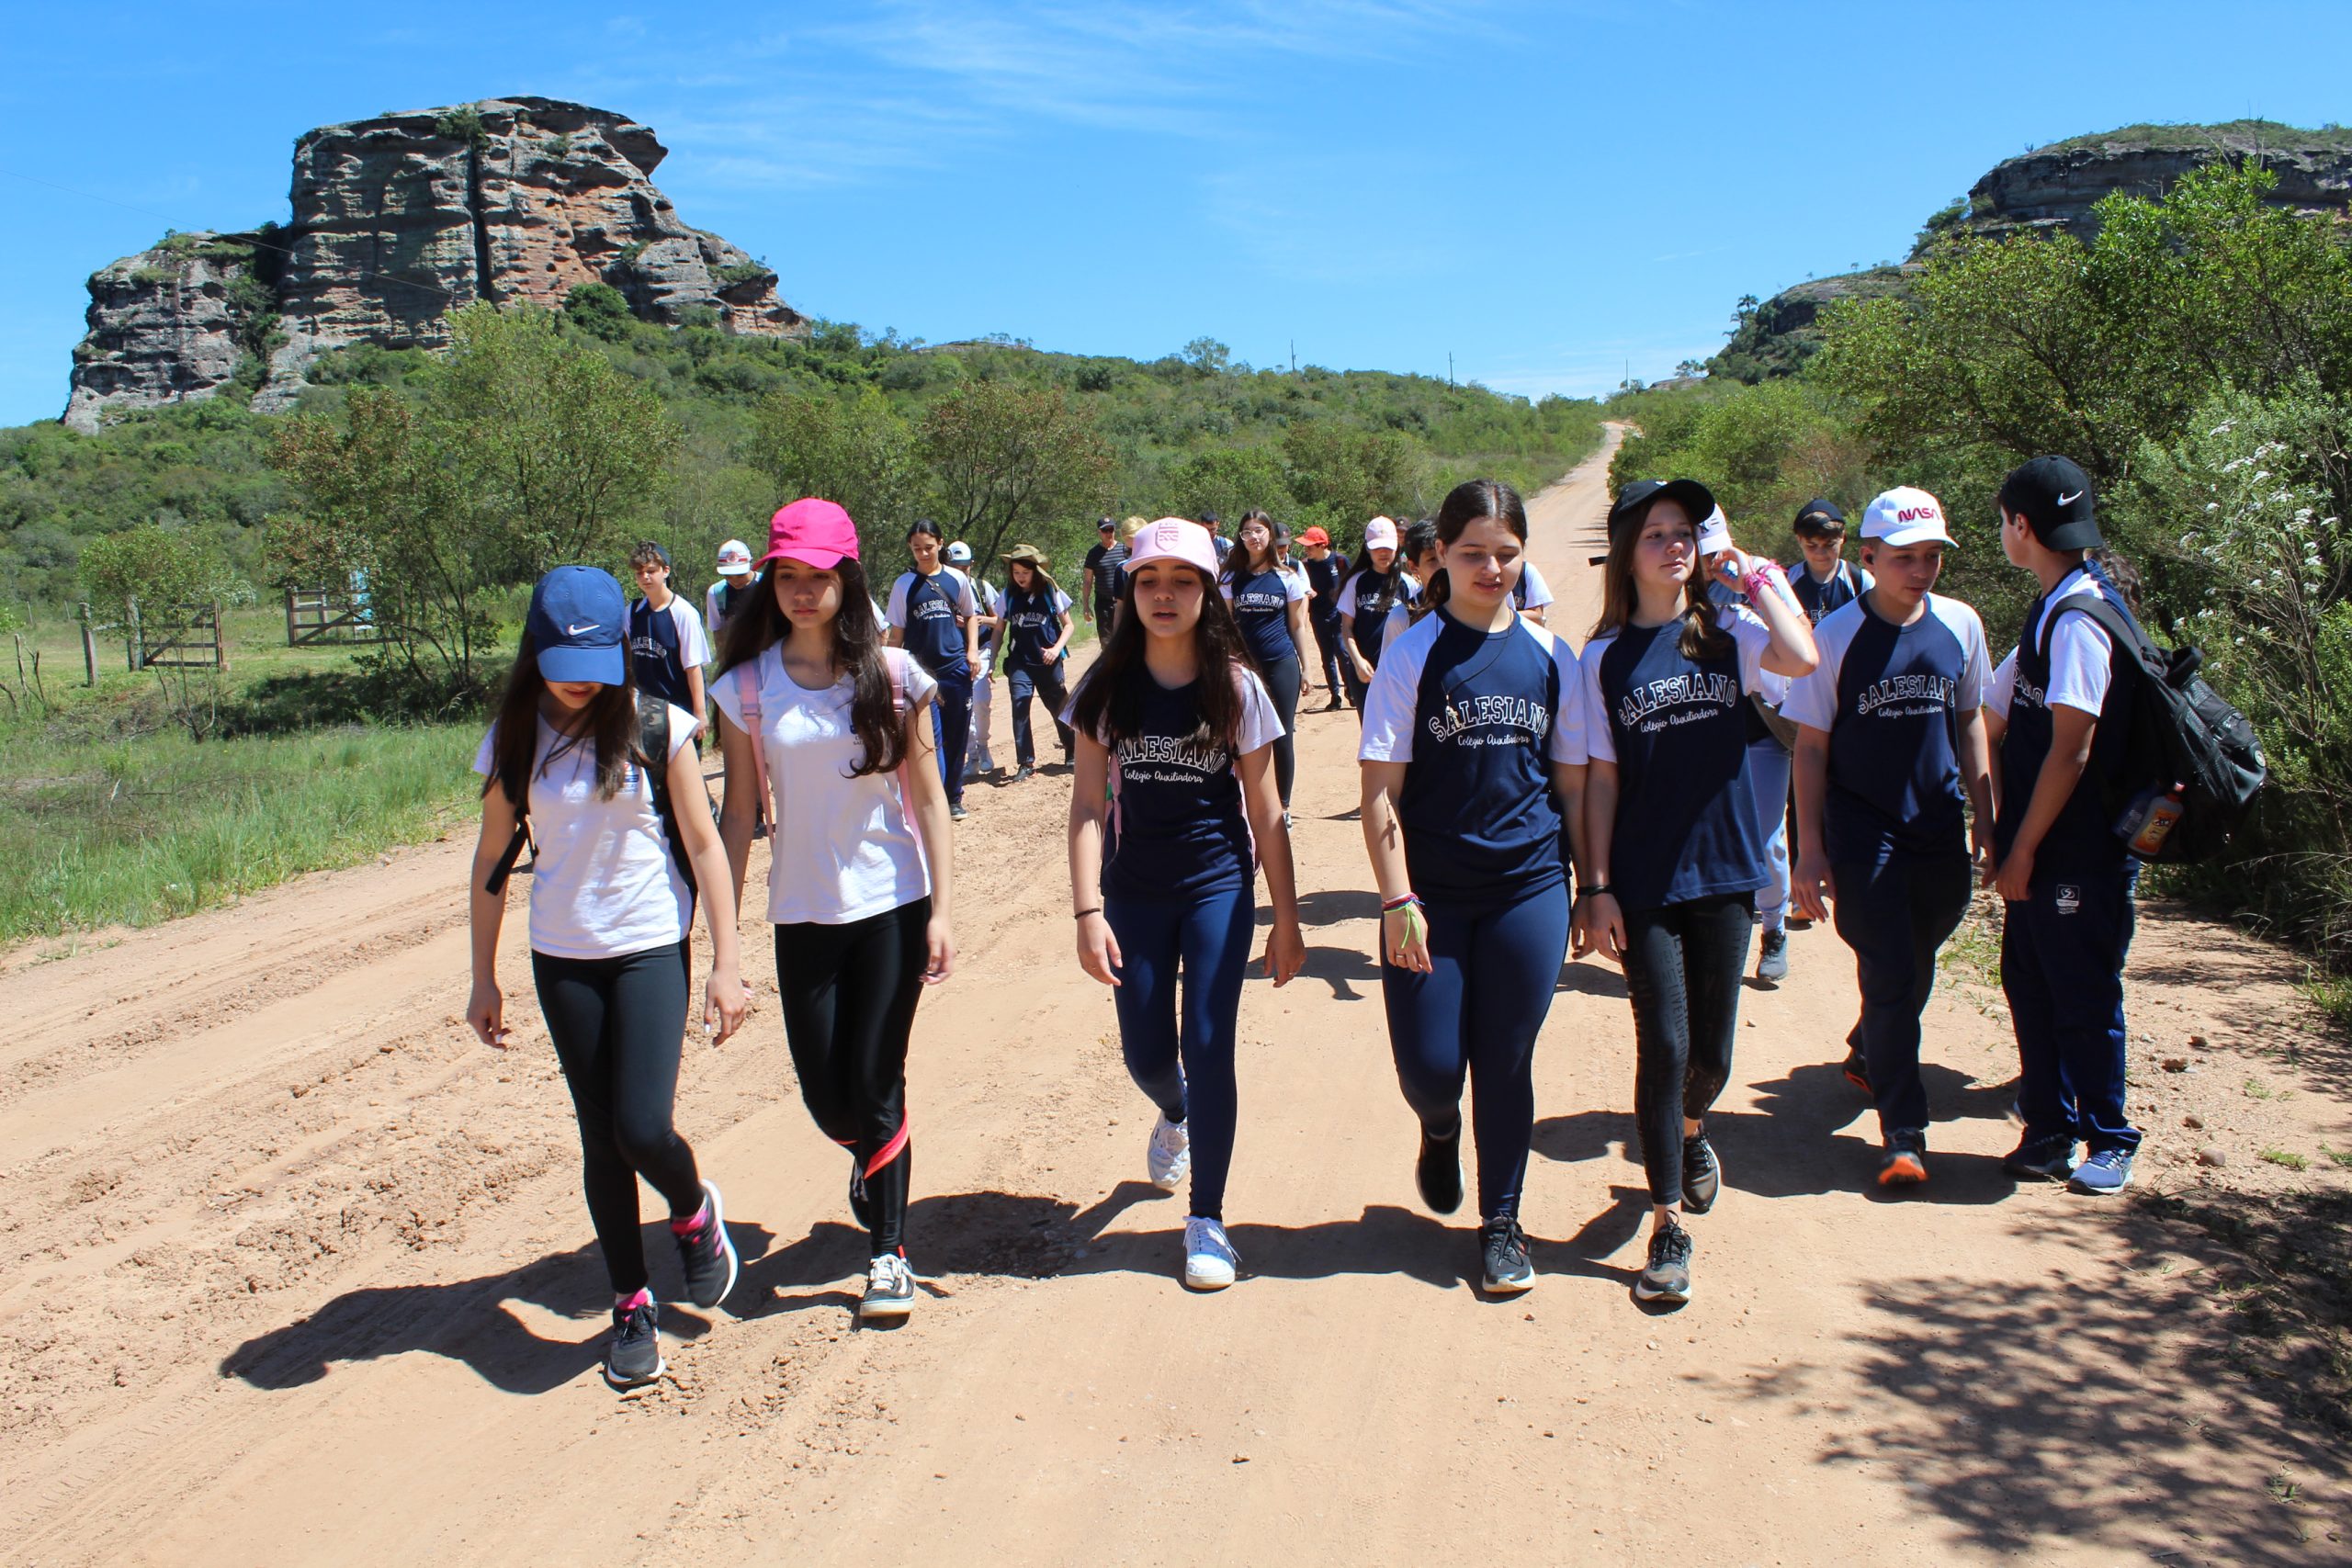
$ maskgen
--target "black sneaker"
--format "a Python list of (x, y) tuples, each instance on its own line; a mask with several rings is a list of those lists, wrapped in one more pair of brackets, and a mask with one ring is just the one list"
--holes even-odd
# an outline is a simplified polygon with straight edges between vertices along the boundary
[(1320, 711), (1325, 712), (1340, 711), (1345, 708), (1347, 705), (1341, 694), (1333, 691), (1329, 701)]
[(2073, 1175), (2075, 1141), (2071, 1134), (2061, 1134), (2039, 1137), (2026, 1137), (2002, 1162), (2005, 1173), (2020, 1179), (2034, 1178), (2064, 1180)]
[(1019, 765), (1009, 782), (1015, 784), (1026, 782), (1034, 776), (1035, 770), (1031, 764), (1023, 763)]
[(910, 1315), (916, 1295), (915, 1277), (901, 1254), (894, 1252), (876, 1256), (870, 1260), (868, 1280), (857, 1312), (860, 1321), (899, 1321)]
[(1760, 981), (1773, 983), (1785, 979), (1789, 972), (1786, 930), (1781, 927), (1765, 930), (1762, 936), (1756, 977)]
[(616, 1389), (635, 1388), (656, 1381), (667, 1370), (659, 1347), (658, 1309), (649, 1292), (635, 1308), (614, 1308), (614, 1331), (602, 1370), (607, 1383)]
[(1646, 1265), (1634, 1285), (1634, 1293), (1639, 1301), (1685, 1303), (1691, 1297), (1690, 1261), (1694, 1247), (1689, 1232), (1671, 1221), (1653, 1233), (1649, 1245)]
[(1532, 1289), (1535, 1281), (1526, 1239), (1515, 1217), (1503, 1217), (1486, 1222), (1482, 1228), (1482, 1252), (1485, 1291), (1492, 1294), (1517, 1294)]
[(715, 1183), (706, 1179), (701, 1184), (705, 1196), (705, 1216), (702, 1224), (673, 1234), (680, 1253), (688, 1300), (705, 1311), (718, 1306), (733, 1288), (739, 1273), (739, 1258), (725, 1229), (722, 1197)]
[(1693, 1213), (1705, 1213), (1713, 1207), (1721, 1189), (1721, 1169), (1719, 1158), (1703, 1131), (1685, 1138), (1682, 1162), (1682, 1201), (1685, 1211)]
[(1442, 1139), (1422, 1131), (1416, 1171), (1417, 1186), (1423, 1201), (1434, 1213), (1444, 1214), (1453, 1213), (1463, 1201), (1464, 1190), (1460, 1160), (1461, 1128), (1458, 1124), (1455, 1133)]
[(1914, 1186), (1926, 1182), (1928, 1178), (1926, 1158), (1927, 1146), (1924, 1129), (1896, 1129), (1885, 1134), (1878, 1181), (1882, 1187)]
[(1843, 1075), (1847, 1080), (1867, 1096), (1873, 1093), (1868, 1077), (1866, 1060), (1860, 1049), (1851, 1049), (1842, 1067)]
[(950, 809), (951, 818), (958, 821), (966, 819), (968, 814), (965, 806), (959, 801), (951, 803)]

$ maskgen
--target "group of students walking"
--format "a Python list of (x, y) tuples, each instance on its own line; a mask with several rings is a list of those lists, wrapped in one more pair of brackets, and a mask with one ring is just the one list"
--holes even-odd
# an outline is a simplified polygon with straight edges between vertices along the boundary
[[(1325, 674), (1355, 680), (1363, 838), (1379, 898), (1383, 1002), (1401, 1094), (1417, 1122), (1416, 1185), (1439, 1214), (1462, 1205), (1465, 1088), (1485, 1290), (1510, 1296), (1536, 1281), (1519, 1211), (1534, 1123), (1533, 1050), (1566, 957), (1597, 952), (1623, 966), (1637, 1042), (1634, 1110), (1653, 1215), (1637, 1298), (1675, 1303), (1691, 1294), (1691, 1216), (1718, 1201), (1724, 1173), (1705, 1119), (1731, 1075), (1738, 994), (1763, 890), (1838, 928), (1858, 956), (1860, 998), (1847, 1070), (1876, 1100), (1886, 1187), (1928, 1179), (1919, 1028), (1936, 959), (1980, 877), (2009, 901), (2003, 968), (2019, 1040), (2025, 1135), (2007, 1167), (2103, 1194), (2127, 1183), (2139, 1134), (2124, 1116), (2120, 976), (2136, 863), (2098, 807), (2134, 671), (2094, 616), (2056, 613), (2074, 595), (2120, 601), (2098, 564), (2089, 480), (2062, 457), (2014, 472), (1999, 494), (2004, 551), (2042, 587), (2019, 646), (1995, 670), (1975, 613), (1932, 589), (1951, 538), (1935, 497), (1896, 489), (1864, 512), (1861, 576), (1844, 565), (1837, 509), (1808, 502), (1800, 579), (1734, 547), (1711, 493), (1690, 479), (1628, 484), (1610, 510), (1601, 615), (1581, 652), (1543, 623), (1520, 496), (1492, 480), (1459, 485), (1426, 525), (1374, 523), (1338, 592), (1337, 647), (1318, 635), (1317, 567), (1338, 557), (1308, 530), (1304, 574), (1287, 570), (1273, 521), (1252, 512), (1226, 553), (1199, 522), (1161, 518), (1121, 539), (1099, 659), (1065, 691), (1069, 602), (1030, 558), (992, 616), (924, 524), (878, 615), (846, 512), (820, 499), (780, 509), (749, 588), (726, 603), (713, 679), (727, 790), (714, 829), (691, 751), (703, 717), (633, 679), (636, 617), (608, 574), (563, 567), (539, 582), (505, 700), (481, 750), (484, 821), (474, 866), (474, 1027), (490, 1044), (504, 1042), (495, 958), (505, 879), (527, 829), (538, 846), (530, 911), (534, 980), (579, 1116), (588, 1202), (616, 1297), (605, 1376), (620, 1387), (661, 1375), (658, 1316), (637, 1227), (637, 1175), (667, 1200), (688, 1299), (713, 1306), (735, 1280), (720, 1196), (671, 1122), (689, 990), (687, 934), (697, 898), (713, 937), (704, 1029), (724, 1041), (744, 1015), (734, 918), (754, 831), (770, 824), (769, 907), (786, 1038), (811, 1118), (850, 1154), (849, 1206), (870, 1241), (863, 1319), (903, 1319), (916, 1297), (904, 1236), (911, 1150), (904, 1081), (920, 993), (953, 974), (953, 771), (984, 621), (1023, 641), (1024, 696), (1045, 696), (1074, 763), (1068, 852), (1078, 963), (1111, 990), (1126, 1067), (1156, 1109), (1144, 1170), (1164, 1190), (1189, 1186), (1182, 1278), (1195, 1290), (1229, 1286), (1242, 1269), (1224, 1213), (1238, 1119), (1236, 1028), (1263, 873), (1272, 907), (1262, 968), (1281, 987), (1306, 963), (1290, 840), (1287, 744), (1313, 639)], [(1770, 844), (1788, 813), (1756, 779), (1757, 696), (1792, 738), (1794, 868), (1775, 873)]]

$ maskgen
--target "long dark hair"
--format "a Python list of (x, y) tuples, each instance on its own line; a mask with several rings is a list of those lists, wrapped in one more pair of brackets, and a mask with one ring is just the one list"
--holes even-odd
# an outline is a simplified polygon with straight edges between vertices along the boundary
[[(1237, 585), (1261, 571), (1277, 571), (1281, 565), (1280, 534), (1270, 515), (1262, 510), (1253, 508), (1245, 513), (1237, 525), (1234, 544), (1220, 570), (1223, 581)], [(1258, 566), (1238, 536), (1252, 521), (1263, 525), (1269, 535), (1264, 567)]]
[[(519, 812), (525, 808), (537, 746), (540, 704), (548, 686), (537, 667), (536, 644), (526, 631), (502, 692), (494, 722), (492, 773), (483, 784), (482, 795), (498, 786)], [(544, 772), (568, 752), (583, 745), (593, 745), (596, 764), (596, 798), (609, 801), (618, 793), (629, 765), (654, 766), (642, 751), (633, 674), (625, 660), (623, 681), (604, 686), (588, 705), (578, 726), (569, 733), (560, 731), (539, 771)]]
[[(831, 656), (832, 670), (854, 676), (851, 724), (864, 748), (864, 758), (846, 776), (854, 778), (893, 771), (905, 761), (906, 744), (865, 572), (859, 561), (844, 557), (832, 569), (841, 582), (842, 604), (833, 624)], [(735, 667), (752, 663), (788, 637), (791, 626), (779, 603), (772, 581), (775, 563), (764, 565), (752, 585), (749, 604), (729, 615), (724, 626), (718, 666), (711, 678), (714, 682)]]
[[(1612, 536), (1604, 567), (1603, 608), (1591, 635), (1597, 637), (1619, 632), (1629, 625), (1639, 600), (1633, 574), (1633, 559), (1651, 511), (1662, 495), (1644, 506), (1640, 514), (1624, 522)], [(1683, 657), (1694, 661), (1723, 657), (1731, 651), (1732, 640), (1718, 624), (1718, 610), (1709, 597), (1707, 577), (1702, 564), (1694, 560), (1694, 571), (1685, 585), (1685, 603), (1679, 649)], [(1702, 519), (1692, 518), (1694, 558), (1696, 550), (1695, 532)]]
[(1401, 548), (1393, 553), (1390, 566), (1386, 573), (1380, 572), (1373, 564), (1371, 548), (1368, 545), (1361, 547), (1347, 575), (1351, 579), (1358, 573), (1368, 573), (1375, 577), (1385, 577), (1387, 590), (1392, 593), (1396, 590), (1398, 574), (1404, 570), (1405, 557)]
[[(1140, 732), (1144, 683), (1153, 679), (1144, 662), (1147, 632), (1134, 605), (1138, 579), (1129, 572), (1121, 591), (1120, 612), (1100, 656), (1082, 679), (1072, 702), (1071, 725), (1077, 731), (1102, 739), (1110, 747)], [(1242, 709), (1241, 679), (1244, 671), (1254, 668), (1228, 606), (1211, 580), (1204, 579), (1202, 613), (1194, 629), (1200, 725), (1189, 740), (1197, 745), (1217, 744), (1229, 750), (1238, 735)]]

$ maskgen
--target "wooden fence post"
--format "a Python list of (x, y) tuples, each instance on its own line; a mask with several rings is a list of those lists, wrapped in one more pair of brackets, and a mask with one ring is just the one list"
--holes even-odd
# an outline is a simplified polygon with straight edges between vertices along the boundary
[(126, 643), (128, 667), (134, 674), (141, 668), (143, 646), (138, 603), (134, 596), (126, 600), (128, 617), (128, 633)]
[(85, 670), (85, 686), (95, 687), (97, 682), (97, 646), (90, 606), (85, 601), (80, 604), (81, 611), (80, 630)]
[(290, 587), (286, 590), (286, 602), (285, 610), (288, 647), (297, 646), (296, 635), (297, 631), (295, 605), (296, 591)]
[(213, 624), (216, 660), (218, 670), (225, 673), (230, 670), (230, 656), (225, 625), (220, 604), (216, 600), (211, 605)]

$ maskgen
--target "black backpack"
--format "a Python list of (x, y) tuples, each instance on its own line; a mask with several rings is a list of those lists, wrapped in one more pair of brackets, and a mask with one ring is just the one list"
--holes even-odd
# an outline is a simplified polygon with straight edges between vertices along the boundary
[(2053, 607), (2042, 628), (2045, 650), (2060, 615), (2080, 614), (2106, 630), (2115, 649), (2132, 660), (2138, 673), (2131, 711), (2125, 719), (2120, 765), (2107, 781), (2102, 803), (2111, 819), (2119, 818), (2144, 795), (2180, 788), (2184, 812), (2153, 858), (2160, 862), (2194, 862), (2209, 858), (2225, 847), (2267, 779), (2267, 770), (2257, 736), (2245, 716), (2212, 690), (2199, 673), (2204, 655), (2193, 646), (2166, 651), (2117, 604), (2103, 595), (2070, 594)]
[[(667, 763), (671, 756), (670, 703), (642, 690), (636, 693), (639, 728), (639, 751), (650, 762), (645, 770), (670, 852), (689, 892), (690, 901), (698, 898), (698, 886), (691, 858), (684, 846), (667, 778)], [(502, 895), (526, 845), (532, 844), (526, 798), (515, 803), (516, 831), (484, 885), (487, 892)]]

